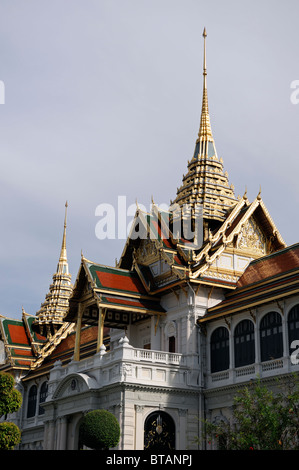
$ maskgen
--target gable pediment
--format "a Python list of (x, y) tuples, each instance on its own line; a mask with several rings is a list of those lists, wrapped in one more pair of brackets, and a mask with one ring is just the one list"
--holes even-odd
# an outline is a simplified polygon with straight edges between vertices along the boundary
[(53, 399), (58, 399), (74, 395), (94, 389), (98, 388), (98, 384), (96, 380), (86, 374), (82, 373), (73, 373), (67, 377), (60, 383), (56, 389), (53, 394)]
[(227, 219), (217, 232), (210, 236), (208, 241), (205, 245), (194, 258), (195, 262), (192, 274), (192, 278), (210, 278), (214, 280), (229, 282), (233, 287), (247, 266), (253, 259), (257, 259), (285, 247), (285, 244), (259, 195), (252, 204), (249, 203), (245, 194), (229, 215)]
[(259, 225), (254, 218), (255, 217), (250, 217), (242, 227), (237, 237), (236, 247), (237, 249), (246, 253), (252, 253), (253, 256), (263, 256), (267, 254), (267, 247), (266, 238), (262, 230)]

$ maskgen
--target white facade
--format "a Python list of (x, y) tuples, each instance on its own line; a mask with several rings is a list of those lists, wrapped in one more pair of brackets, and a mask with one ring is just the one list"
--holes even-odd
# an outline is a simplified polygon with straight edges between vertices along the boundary
[[(146, 419), (152, 412), (163, 411), (173, 419), (175, 433), (175, 450), (188, 450), (205, 448), (206, 444), (197, 442), (201, 432), (201, 419), (208, 418), (213, 420), (230, 416), (233, 398), (239, 388), (253, 379), (259, 377), (271, 386), (275, 385), (275, 377), (286, 377), (299, 370), (299, 365), (292, 364), (289, 356), (287, 320), (290, 309), (299, 302), (299, 295), (287, 298), (278, 304), (274, 302), (258, 308), (208, 323), (205, 331), (198, 326), (197, 320), (203, 316), (208, 305), (219, 302), (221, 295), (219, 291), (212, 292), (206, 287), (199, 287), (197, 294), (191, 286), (188, 290), (181, 290), (179, 294), (168, 294), (161, 300), (168, 314), (157, 326), (153, 319), (127, 330), (127, 337), (122, 330), (114, 330), (111, 335), (111, 350), (106, 352), (105, 346), (95, 355), (77, 362), (72, 361), (64, 367), (57, 361), (48, 376), (33, 379), (39, 390), (44, 381), (48, 380), (48, 396), (43, 406), (45, 413), (38, 416), (38, 402), (36, 416), (26, 419), (28, 393), (33, 382), (26, 382), (22, 419), (19, 412), (18, 423), (23, 432), (21, 449), (78, 449), (78, 441), (80, 421), (88, 410), (103, 408), (109, 410), (118, 418), (121, 430), (121, 438), (118, 449), (131, 450), (144, 450), (144, 428)], [(261, 319), (270, 311), (277, 311), (282, 319), (283, 357), (261, 363), (259, 329)], [(242, 367), (234, 367), (234, 333), (236, 325), (245, 318), (254, 323), (255, 351), (255, 363)], [(229, 368), (223, 371), (210, 373), (210, 337), (219, 325), (227, 328), (229, 335)], [(175, 352), (169, 352), (169, 336), (175, 337)]]

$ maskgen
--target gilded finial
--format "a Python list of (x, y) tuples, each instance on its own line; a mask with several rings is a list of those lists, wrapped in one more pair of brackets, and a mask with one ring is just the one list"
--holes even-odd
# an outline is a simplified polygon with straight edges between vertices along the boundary
[(261, 184), (260, 187), (259, 192), (257, 198), (259, 201), (261, 198)]
[(67, 213), (68, 203), (66, 200), (65, 207), (65, 216), (64, 225), (66, 228)]
[[(203, 32), (204, 44), (204, 57), (203, 70), (203, 74), (205, 78), (207, 74), (206, 65), (206, 38), (207, 36), (206, 29), (205, 27)], [(204, 84), (205, 86), (206, 88), (206, 79)]]
[(67, 218), (67, 212), (68, 204), (66, 200), (65, 207), (65, 211), (64, 226), (62, 243), (59, 261), (59, 263), (63, 263), (61, 264), (67, 263), (67, 259), (66, 242), (66, 236)]
[[(198, 137), (200, 141), (208, 141), (213, 142), (213, 140), (210, 122), (209, 111), (208, 107), (207, 84), (207, 77), (206, 54), (206, 38), (207, 36), (206, 29), (205, 27), (203, 32), (204, 44), (203, 67), (203, 89), (202, 106), (200, 126)], [(203, 153), (201, 148), (199, 153)]]

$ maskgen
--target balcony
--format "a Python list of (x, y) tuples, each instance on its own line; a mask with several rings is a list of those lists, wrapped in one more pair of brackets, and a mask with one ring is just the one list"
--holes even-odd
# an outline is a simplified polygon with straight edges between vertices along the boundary
[(90, 389), (99, 389), (120, 383), (128, 384), (139, 386), (170, 387), (189, 391), (198, 389), (198, 378), (199, 374), (198, 359), (198, 355), (185, 355), (161, 351), (142, 349), (132, 347), (128, 342), (127, 338), (122, 338), (117, 346), (114, 350), (106, 352), (104, 345), (99, 352), (93, 356), (80, 361), (73, 361), (63, 367), (60, 363), (56, 363), (51, 371), (50, 378), (50, 395), (54, 392), (59, 383), (71, 375), (76, 374), (85, 375), (87, 381), (90, 385)]

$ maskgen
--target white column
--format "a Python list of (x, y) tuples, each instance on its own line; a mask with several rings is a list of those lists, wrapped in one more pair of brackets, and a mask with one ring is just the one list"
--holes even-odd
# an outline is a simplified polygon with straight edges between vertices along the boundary
[(45, 440), (46, 438), (46, 449), (49, 450), (54, 450), (54, 446), (55, 430), (55, 423), (53, 420), (49, 420), (48, 423), (46, 431)]
[(186, 444), (187, 424), (187, 410), (185, 409), (180, 409), (178, 410), (179, 414), (179, 429), (176, 429), (176, 450), (185, 450), (186, 448)]
[(81, 333), (81, 329), (83, 312), (83, 308), (80, 302), (78, 305), (78, 313), (76, 325), (75, 347), (74, 354), (74, 361), (79, 361), (80, 359), (80, 347)]
[(139, 405), (135, 405), (135, 450), (143, 450), (144, 448), (144, 430), (143, 415), (144, 407)]
[(255, 373), (258, 374), (260, 373), (261, 366), (260, 365), (261, 361), (260, 346), (260, 341), (259, 326), (257, 318), (257, 316), (258, 318), (257, 311), (256, 312), (254, 324), (254, 328), (255, 344), (255, 360), (256, 368)]
[(284, 308), (281, 316), (282, 318), (282, 330), (283, 348), (283, 357), (288, 357), (289, 355), (288, 335), (288, 327), (287, 316)]
[(58, 444), (58, 448), (61, 450), (66, 450), (67, 445), (67, 416), (66, 418), (65, 416), (60, 418), (60, 432), (59, 434), (60, 436)]

